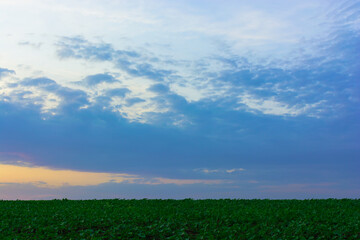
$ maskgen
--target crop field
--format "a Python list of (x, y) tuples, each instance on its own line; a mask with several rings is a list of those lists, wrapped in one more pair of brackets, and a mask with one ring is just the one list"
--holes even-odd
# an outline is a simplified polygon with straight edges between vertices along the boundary
[(82, 200), (64, 200), (36, 201), (0, 201), (0, 239), (360, 239), (360, 200), (341, 199), (311, 200), (195, 200), (188, 199), (180, 200)]

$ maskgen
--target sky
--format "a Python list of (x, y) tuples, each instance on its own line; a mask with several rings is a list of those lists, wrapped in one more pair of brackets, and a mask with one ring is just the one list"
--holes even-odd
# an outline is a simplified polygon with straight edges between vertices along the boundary
[(172, 198), (176, 199), (233, 198), (307, 199), (312, 198), (360, 198), (360, 0), (276, 0), (228, 1), (212, 0), (101, 0), (0, 0), (0, 199), (39, 199)]

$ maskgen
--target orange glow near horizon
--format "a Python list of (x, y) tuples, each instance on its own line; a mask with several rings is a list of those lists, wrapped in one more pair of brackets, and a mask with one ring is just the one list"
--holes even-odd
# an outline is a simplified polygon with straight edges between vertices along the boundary
[(29, 183), (40, 187), (55, 188), (65, 186), (85, 186), (98, 185), (103, 183), (112, 182), (118, 183), (125, 182), (133, 182), (137, 179), (140, 179), (136, 175), (124, 174), (105, 173), (91, 172), (86, 172), (71, 170), (62, 170), (52, 169), (44, 167), (32, 166), (24, 166), (5, 164), (0, 163), (0, 184), (18, 183), (19, 184)]
[(224, 184), (231, 182), (219, 179), (215, 180), (203, 179), (176, 179), (157, 177), (144, 178), (138, 175), (134, 175), (123, 173), (86, 172), (82, 171), (58, 169), (53, 169), (46, 167), (34, 166), (22, 161), (18, 161), (13, 163), (0, 163), (0, 186), (6, 184), (31, 184), (38, 187), (45, 188), (57, 188), (67, 186), (92, 186), (110, 182), (115, 183), (146, 184), (145, 185), (173, 184), (177, 185), (200, 184)]

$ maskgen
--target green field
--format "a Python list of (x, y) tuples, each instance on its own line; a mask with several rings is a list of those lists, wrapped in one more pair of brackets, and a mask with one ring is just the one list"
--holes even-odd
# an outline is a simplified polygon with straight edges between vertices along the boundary
[(78, 201), (66, 200), (34, 201), (0, 201), (0, 239), (360, 239), (360, 200), (337, 199), (317, 200), (188, 200), (90, 200)]

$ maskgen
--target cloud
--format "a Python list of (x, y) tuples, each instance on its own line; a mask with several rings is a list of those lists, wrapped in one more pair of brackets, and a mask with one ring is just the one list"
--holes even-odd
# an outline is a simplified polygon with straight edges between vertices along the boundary
[[(347, 187), (351, 182), (358, 183), (359, 155), (360, 69), (359, 4), (352, 1), (331, 2), (325, 1), (284, 1), (275, 7), (263, 0), (244, 5), (234, 1), (229, 5), (213, 1), (205, 4), (157, 2), (131, 3), (130, 12), (127, 4), (118, 3), (104, 4), (92, 4), (73, 6), (63, 2), (56, 5), (37, 4), (38, 11), (28, 11), (24, 8), (9, 8), (2, 11), (10, 22), (22, 22), (14, 28), (4, 27), (1, 63), (15, 71), (4, 68), (0, 69), (0, 152), (23, 152), (38, 165), (62, 169), (82, 169), (87, 172), (117, 172), (134, 173), (147, 179), (158, 177), (176, 180), (195, 180), (206, 173), (207, 181), (219, 176), (230, 179), (255, 179), (265, 185), (277, 185), (283, 181), (307, 179), (317, 183), (318, 178), (351, 179), (338, 188)], [(34, 43), (45, 42), (37, 52), (18, 45), (19, 41), (28, 46)], [(47, 19), (49, 9), (53, 9), (54, 19), (65, 19), (69, 24)], [(55, 36), (80, 33), (84, 36), (55, 38), (56, 46), (52, 45)], [(52, 26), (45, 36), (42, 22)], [(245, 166), (246, 171), (235, 170), (227, 166)], [(238, 186), (236, 197), (242, 197), (243, 186)], [(118, 185), (106, 188), (111, 183), (103, 183), (105, 189), (116, 190)], [(290, 173), (288, 169), (295, 166), (304, 169)], [(168, 190), (180, 189), (172, 183)], [(18, 161), (24, 161), (20, 155), (13, 156)], [(320, 175), (324, 168), (329, 168), (328, 173)], [(39, 21), (35, 13), (42, 17), (44, 21)], [(190, 169), (206, 167), (196, 172)], [(207, 188), (209, 192), (217, 192), (214, 188)], [(82, 85), (72, 83), (84, 80)], [(79, 17), (84, 20), (79, 26)]]
[[(175, 118), (182, 116), (189, 119), (187, 112), (188, 105), (180, 101), (209, 101), (222, 103), (218, 107), (222, 107), (228, 110), (245, 111), (252, 114), (261, 114), (285, 117), (298, 117), (303, 116), (320, 118), (335, 116), (346, 110), (340, 109), (352, 101), (356, 101), (357, 97), (356, 91), (349, 78), (356, 78), (357, 74), (352, 77), (346, 73), (346, 68), (353, 65), (354, 60), (353, 53), (346, 52), (347, 58), (340, 58), (339, 52), (345, 53), (340, 43), (348, 42), (355, 46), (357, 42), (355, 34), (339, 35), (331, 43), (325, 44), (326, 48), (311, 56), (296, 50), (289, 55), (287, 62), (280, 59), (271, 59), (253, 62), (248, 58), (228, 54), (208, 56), (196, 61), (191, 64), (185, 61), (175, 61), (165, 64), (169, 59), (156, 57), (157, 61), (153, 60), (155, 56), (148, 56), (148, 53), (136, 54), (136, 52), (115, 49), (110, 43), (93, 43), (81, 37), (65, 37), (60, 39), (58, 45), (58, 55), (62, 58), (75, 58), (109, 62), (123, 74), (133, 77), (143, 77), (154, 82), (164, 82), (160, 84), (151, 84), (146, 90), (157, 95), (151, 99), (142, 97), (154, 111), (152, 116), (166, 116), (158, 113), (167, 112)], [(137, 116), (143, 122), (150, 122), (143, 113), (141, 117)], [(339, 84), (348, 90), (342, 92), (336, 90)], [(60, 53), (67, 50), (73, 53), (65, 56)], [(347, 104), (338, 104), (339, 99)], [(135, 116), (130, 113), (125, 116)], [(334, 32), (340, 31), (334, 28)], [(188, 72), (193, 74), (184, 74)]]
[(158, 81), (162, 81), (173, 73), (173, 71), (169, 70), (167, 70), (157, 69), (150, 64), (148, 63), (136, 63), (128, 61), (124, 61), (123, 59), (119, 59), (116, 63), (115, 66), (120, 69), (126, 72), (130, 75), (133, 76), (142, 77), (146, 77), (153, 80)]
[(112, 83), (119, 82), (119, 80), (115, 79), (112, 75), (104, 73), (105, 74), (100, 74), (90, 75), (84, 78), (80, 83), (83, 83), (88, 86), (93, 86), (97, 85), (101, 83)]
[[(306, 113), (306, 111), (310, 109), (314, 106), (316, 106), (322, 102), (311, 104), (305, 104), (305, 106), (289, 106), (288, 104), (276, 101), (274, 97), (268, 98), (270, 99), (265, 99), (257, 98), (248, 94), (243, 94), (245, 95), (239, 96), (240, 101), (239, 99), (238, 104), (244, 104), (249, 111), (256, 111), (265, 114), (281, 116), (295, 116)], [(243, 107), (237, 107), (236, 110), (241, 110)]]
[(199, 169), (194, 169), (194, 171), (199, 171), (203, 173), (209, 174), (214, 173), (231, 173), (245, 171), (245, 169), (243, 168), (224, 169), (213, 169), (201, 168)]
[(110, 97), (122, 97), (122, 98), (126, 96), (127, 94), (132, 93), (130, 92), (132, 91), (127, 88), (113, 88), (111, 89), (110, 89), (106, 91), (106, 95)]
[(245, 171), (245, 169), (241, 168), (236, 168), (232, 169), (224, 170), (228, 173), (232, 173), (241, 171)]
[(143, 99), (139, 98), (135, 97), (137, 98), (130, 98), (126, 99), (126, 106), (130, 107), (138, 103), (145, 102), (147, 102)]
[[(97, 111), (101, 108), (105, 110), (117, 112), (129, 119), (141, 122), (148, 122), (147, 114), (152, 113), (163, 112), (167, 106), (161, 107), (155, 99), (151, 100), (151, 94), (145, 93), (144, 98), (137, 97), (138, 91), (134, 92), (125, 86), (113, 76), (113, 75), (107, 74), (96, 74), (87, 77), (81, 81), (75, 82), (82, 85), (82, 90), (71, 87), (66, 87), (49, 78), (45, 77), (18, 79), (7, 79), (3, 88), (0, 94), (3, 93), (3, 98), (19, 103), (27, 105), (37, 105), (41, 107), (41, 111), (47, 119), (50, 115), (61, 114), (68, 112), (78, 111), (85, 108), (90, 108)], [(112, 83), (116, 85), (104, 85), (95, 91), (89, 91), (88, 87), (96, 86), (103, 83)], [(136, 106), (136, 109), (130, 107), (142, 102), (147, 102), (147, 104)], [(169, 95), (170, 98), (174, 98), (174, 96)]]
[(162, 94), (168, 93), (170, 91), (169, 87), (163, 84), (155, 84), (151, 86), (148, 89), (149, 91), (157, 93)]
[(20, 83), (24, 86), (42, 86), (40, 87), (49, 86), (57, 86), (57, 83), (55, 81), (48, 78), (43, 77), (41, 78), (27, 78), (25, 79)]
[[(121, 57), (127, 58), (128, 57), (133, 58), (137, 58), (141, 56), (138, 52), (126, 50), (115, 50), (111, 44), (107, 43), (91, 43), (82, 37), (78, 36), (76, 37), (62, 37), (58, 44), (59, 47), (58, 52), (59, 56), (64, 58), (73, 57), (77, 58), (90, 59), (102, 61), (109, 61)], [(61, 52), (63, 51), (69, 51), (73, 54), (67, 55), (62, 55)]]
[(112, 45), (107, 43), (92, 43), (81, 37), (62, 37), (57, 44), (58, 47), (57, 54), (60, 59), (65, 59), (72, 58), (89, 60), (94, 61), (105, 61), (112, 62), (116, 68), (117, 68), (132, 76), (143, 77), (157, 81), (162, 81), (174, 73), (173, 70), (159, 69), (150, 63), (156, 61), (153, 57), (147, 57), (135, 51), (123, 50), (115, 50)]
[[(218, 90), (209, 97), (213, 99), (221, 99), (231, 104), (234, 109), (238, 111), (247, 111), (256, 114), (260, 113), (267, 115), (301, 117), (299, 116), (316, 117), (330, 117), (337, 116), (342, 112), (346, 111), (347, 106), (353, 105), (350, 99), (357, 99), (355, 92), (358, 90), (358, 86), (353, 86), (353, 80), (360, 74), (355, 71), (354, 62), (350, 53), (348, 59), (336, 59), (329, 62), (327, 57), (309, 58), (303, 60), (303, 63), (295, 67), (290, 67), (280, 66), (274, 67), (269, 64), (259, 65), (254, 65), (241, 59), (235, 58), (220, 58), (218, 61), (227, 63), (227, 70), (223, 71), (219, 74), (214, 73), (214, 77), (207, 84)], [(353, 41), (344, 39), (340, 42), (351, 42)], [(339, 87), (347, 91), (339, 91)], [(339, 55), (334, 53), (334, 59)], [(335, 51), (329, 49), (329, 53)], [(348, 64), (343, 65), (344, 60)], [(349, 66), (353, 66), (350, 71)], [(349, 76), (348, 72), (353, 72)], [(339, 101), (345, 104), (339, 104)]]
[(36, 49), (38, 49), (44, 44), (40, 42), (36, 43), (28, 41), (22, 41), (17, 44), (19, 45), (28, 46), (32, 47)]
[(6, 68), (0, 68), (0, 78), (3, 76), (5, 76), (9, 74), (15, 74), (15, 71), (14, 70), (10, 70)]
[(92, 44), (87, 41), (81, 37), (63, 37), (57, 44), (58, 47), (57, 54), (61, 59), (72, 58), (84, 59), (93, 60), (104, 61), (108, 61), (113, 60), (114, 50), (110, 44), (101, 43), (97, 44)]
[[(249, 177), (266, 183), (263, 178), (285, 179), (284, 173), (273, 173), (275, 169), (281, 166), (292, 166), (300, 161), (314, 163), (326, 166), (330, 163), (337, 168), (343, 167), (344, 160), (353, 169), (357, 169), (358, 149), (356, 144), (358, 140), (357, 121), (355, 117), (330, 121), (318, 119), (302, 119), (301, 123), (297, 120), (271, 117), (267, 115), (255, 115), (244, 112), (228, 111), (218, 107), (222, 102), (197, 102), (191, 103), (174, 99), (174, 105), (178, 111), (186, 112), (196, 124), (185, 128), (172, 128), (167, 125), (154, 125), (131, 123), (114, 112), (91, 105), (87, 108), (64, 112), (42, 121), (39, 107), (31, 105), (18, 104), (14, 102), (0, 102), (0, 151), (13, 152), (23, 152), (32, 157), (34, 164), (63, 169), (83, 169), (87, 172), (109, 172), (132, 173), (149, 180), (146, 176), (150, 173), (157, 177), (169, 179), (197, 179), (198, 173), (183, 174), (178, 170), (185, 168), (194, 169), (210, 163), (208, 170), (222, 170), (205, 176), (211, 178), (219, 176), (223, 177), (240, 178), (248, 174), (252, 174), (255, 170), (230, 173), (224, 172), (232, 168), (218, 168), (218, 166), (239, 166), (239, 158), (250, 170), (255, 166), (271, 164), (267, 173)], [(159, 122), (172, 120), (173, 115), (165, 115)], [(46, 85), (36, 87), (57, 91), (59, 89)], [(296, 175), (298, 179), (303, 177), (303, 173)], [(340, 174), (336, 168), (332, 173)], [(73, 98), (70, 93), (67, 101)], [(355, 173), (350, 178), (357, 178)], [(342, 150), (346, 148), (346, 155)], [(244, 159), (251, 159), (247, 163)], [(205, 180), (218, 180), (216, 179), (201, 179)], [(340, 163), (337, 159), (343, 159)]]
[(216, 173), (221, 171), (218, 169), (212, 169), (214, 170), (206, 169), (202, 169), (201, 171), (205, 173)]
[(56, 113), (61, 113), (63, 114), (68, 111), (74, 111), (79, 110), (80, 107), (85, 105), (89, 103), (88, 99), (88, 95), (83, 91), (62, 86), (55, 81), (51, 79), (44, 77), (39, 78), (26, 78), (20, 82), (20, 85), (12, 90), (12, 91), (17, 93), (9, 95), (13, 97), (16, 96), (18, 97), (12, 101), (18, 101), (27, 104), (31, 104), (40, 105), (44, 114), (49, 112)]
[(58, 56), (63, 59), (70, 58), (74, 58), (90, 60), (105, 61), (111, 61), (120, 57), (126, 58), (136, 58), (140, 57), (140, 54), (134, 51), (120, 50), (115, 50), (111, 44), (105, 43), (91, 43), (82, 37), (78, 36), (76, 37), (62, 37), (57, 43), (58, 48), (57, 53)]

